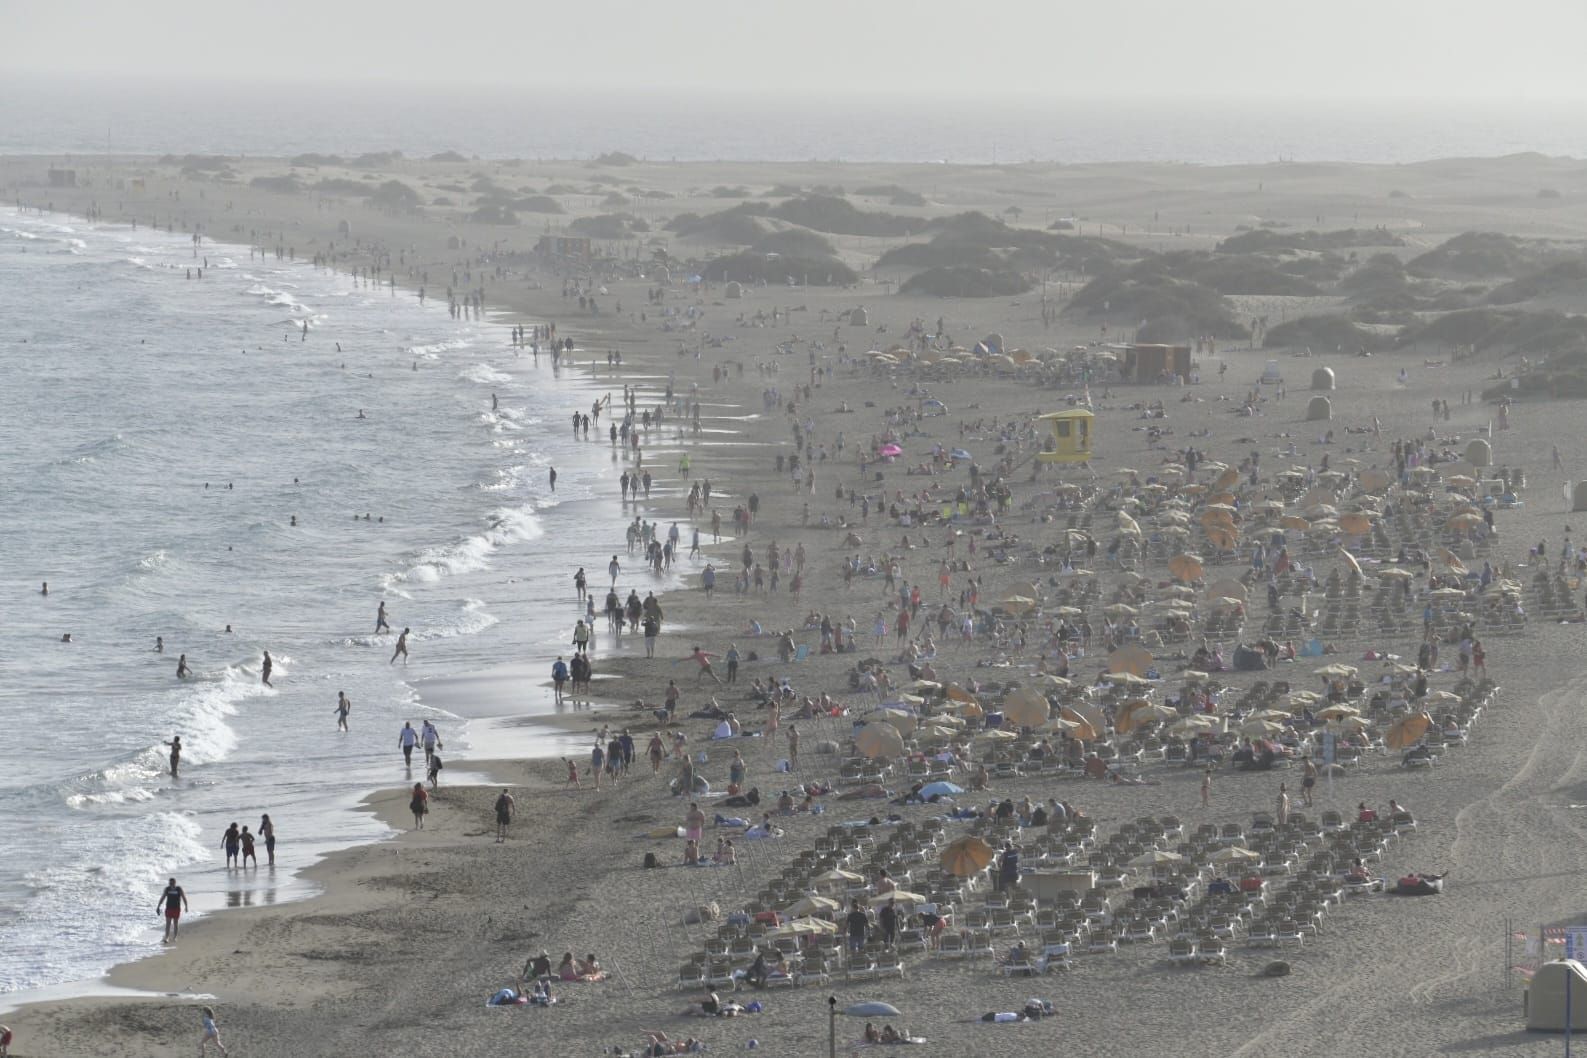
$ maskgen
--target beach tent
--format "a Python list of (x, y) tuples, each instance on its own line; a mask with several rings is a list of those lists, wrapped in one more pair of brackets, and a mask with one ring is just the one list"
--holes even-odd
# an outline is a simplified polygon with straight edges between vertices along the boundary
[(1308, 404), (1306, 414), (1306, 421), (1310, 422), (1321, 421), (1327, 421), (1331, 419), (1331, 403), (1328, 398), (1320, 396), (1312, 397)]
[(985, 345), (991, 354), (1001, 354), (1004, 350), (1004, 337), (999, 333), (994, 332), (988, 335), (983, 339), (981, 344)]
[(339, 237), (344, 238), (350, 238), (352, 234), (352, 227), (348, 220), (344, 219), (338, 222), (337, 232)]
[(1587, 510), (1587, 481), (1575, 482), (1571, 489), (1571, 511), (1576, 512)]
[(1262, 384), (1279, 384), (1284, 380), (1277, 360), (1271, 359), (1266, 362), (1262, 375), (1258, 381)]
[(1319, 367), (1312, 373), (1311, 386), (1312, 391), (1331, 391), (1335, 389), (1335, 376), (1333, 370), (1327, 367)]
[(737, 281), (729, 281), (724, 288), (724, 297), (728, 299), (740, 299), (743, 295), (742, 285)]
[(1479, 438), (1471, 441), (1467, 446), (1465, 452), (1465, 460), (1474, 467), (1486, 467), (1492, 465), (1492, 453), (1490, 444), (1485, 440)]
[(1566, 988), (1570, 988), (1571, 1010), (1571, 1028), (1573, 1032), (1587, 1028), (1587, 969), (1577, 960), (1549, 961), (1537, 970), (1525, 994), (1526, 1029), (1534, 1031), (1563, 1031), (1565, 1027)]
[(866, 308), (860, 307), (850, 311), (848, 321), (852, 326), (868, 326), (868, 314)]

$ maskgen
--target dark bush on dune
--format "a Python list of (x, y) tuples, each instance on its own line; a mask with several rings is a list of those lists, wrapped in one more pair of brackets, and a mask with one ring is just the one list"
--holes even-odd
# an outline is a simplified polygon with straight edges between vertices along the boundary
[(752, 252), (785, 254), (804, 257), (835, 257), (836, 250), (830, 241), (819, 234), (802, 229), (789, 229), (768, 234), (755, 241), (750, 248)]
[(1530, 355), (1541, 355), (1587, 349), (1587, 318), (1569, 316), (1556, 312), (1528, 312), (1524, 310), (1481, 308), (1451, 313), (1429, 323), (1408, 337), (1414, 343), (1449, 345), (1469, 345), (1479, 350), (1500, 349)]
[(1221, 254), (1308, 251), (1334, 251), (1360, 247), (1389, 246), (1394, 247), (1405, 246), (1404, 240), (1385, 229), (1348, 229), (1331, 231), (1279, 232), (1268, 229), (1257, 229), (1228, 238), (1217, 244), (1215, 251)]
[(630, 199), (624, 194), (617, 192), (611, 192), (605, 196), (602, 202), (603, 205), (609, 207), (618, 207), (626, 205), (630, 203)]
[(550, 186), (546, 189), (545, 193), (549, 195), (561, 195), (578, 194), (582, 193), (579, 188), (566, 184), (557, 183)]
[(1020, 273), (1007, 270), (997, 271), (981, 268), (955, 267), (938, 267), (925, 270), (908, 279), (899, 288), (899, 294), (939, 297), (976, 298), (1020, 295), (1031, 288), (1031, 282)]
[(747, 188), (737, 187), (717, 186), (710, 191), (711, 197), (729, 199), (742, 199), (750, 197), (751, 193)]
[(545, 214), (561, 214), (565, 212), (562, 206), (553, 198), (547, 195), (533, 195), (516, 199), (512, 204), (512, 208), (518, 211)]
[(1587, 282), (1587, 259), (1561, 261), (1512, 281), (1500, 285), (1489, 293), (1487, 300), (1490, 304), (1501, 305), (1515, 304), (1532, 298), (1563, 294), (1576, 294), (1581, 292)]
[(215, 172), (230, 169), (230, 159), (220, 155), (210, 155), (188, 154), (179, 156), (172, 154), (160, 156), (159, 165), (176, 166), (201, 172)]
[(371, 195), (375, 189), (374, 185), (362, 181), (339, 177), (321, 179), (312, 185), (313, 190), (324, 194), (357, 196), (362, 197)]
[(1137, 259), (1141, 252), (1123, 243), (1099, 238), (1082, 237), (1013, 228), (980, 212), (970, 212), (931, 222), (937, 233), (929, 242), (907, 244), (886, 252), (877, 263), (879, 267), (932, 268), (959, 268), (1037, 271), (1059, 267), (1094, 275), (1113, 268), (1119, 261)]
[(375, 189), (370, 196), (371, 203), (384, 208), (396, 210), (412, 210), (419, 207), (422, 200), (417, 191), (402, 182), (395, 180), (388, 180)]
[(251, 186), (272, 192), (296, 194), (304, 188), (296, 175), (286, 175), (264, 176), (254, 177), (250, 182)]
[(1331, 252), (1307, 253), (1300, 256), (1280, 258), (1273, 263), (1277, 271), (1311, 281), (1324, 283), (1338, 281), (1349, 265), (1345, 259)]
[(1502, 276), (1515, 277), (1540, 268), (1557, 258), (1560, 254), (1546, 243), (1526, 240), (1498, 233), (1468, 232), (1451, 239), (1432, 250), (1412, 259), (1406, 266), (1409, 273), (1416, 276), (1459, 279)]
[(735, 209), (702, 217), (692, 213), (678, 214), (665, 227), (684, 238), (698, 239), (714, 243), (747, 246), (754, 243), (766, 234), (766, 227), (752, 215), (739, 209)]
[(289, 160), (289, 164), (296, 167), (335, 167), (344, 165), (344, 160), (341, 156), (333, 154), (303, 153), (294, 156)]
[(1359, 268), (1344, 277), (1338, 285), (1342, 292), (1363, 298), (1403, 293), (1410, 288), (1404, 264), (1393, 254), (1376, 254)]
[[(1318, 296), (1322, 290), (1306, 279), (1281, 271), (1267, 258), (1247, 255), (1203, 257), (1191, 255), (1184, 263), (1184, 277), (1225, 294), (1284, 296)], [(1151, 264), (1164, 268), (1166, 274), (1172, 274), (1173, 259), (1181, 256), (1177, 253), (1151, 259)]]
[(817, 286), (841, 286), (856, 282), (856, 274), (839, 260), (830, 257), (768, 256), (753, 251), (710, 260), (703, 273), (705, 279), (713, 281), (765, 282), (769, 284), (783, 284), (791, 281), (795, 284)]
[(518, 224), (518, 218), (509, 206), (493, 202), (480, 205), (470, 216), (470, 220), (477, 223), (496, 225), (514, 225)]
[(1304, 317), (1270, 328), (1263, 342), (1265, 348), (1310, 348), (1315, 352), (1328, 352), (1339, 350), (1349, 354), (1355, 352), (1364, 346), (1370, 350), (1382, 350), (1391, 347), (1392, 341), (1376, 333), (1359, 327), (1344, 315), (1331, 314)]
[(378, 168), (392, 165), (404, 158), (402, 152), (393, 150), (382, 152), (368, 152), (358, 156), (348, 163), (351, 167), (366, 168)]
[(469, 161), (466, 157), (460, 153), (454, 150), (450, 150), (434, 154), (430, 157), (430, 161), (442, 163), (457, 163)]
[(602, 153), (592, 160), (592, 164), (606, 166), (627, 166), (637, 163), (638, 159), (630, 154), (620, 151)]
[(798, 225), (822, 232), (845, 235), (888, 237), (905, 236), (924, 231), (927, 225), (924, 220), (898, 215), (860, 211), (845, 199), (824, 195), (813, 195), (787, 201), (771, 209), (771, 215)]
[(1232, 317), (1232, 308), (1223, 296), (1209, 287), (1153, 271), (1139, 272), (1132, 269), (1094, 279), (1078, 292), (1065, 310), (1065, 314), (1122, 321), (1179, 320), (1191, 335), (1210, 335), (1220, 338), (1241, 338), (1250, 336), (1247, 328)]
[(570, 231), (593, 238), (607, 240), (615, 240), (627, 238), (629, 231), (629, 223), (632, 218), (626, 214), (603, 214), (590, 217), (577, 218), (568, 225)]

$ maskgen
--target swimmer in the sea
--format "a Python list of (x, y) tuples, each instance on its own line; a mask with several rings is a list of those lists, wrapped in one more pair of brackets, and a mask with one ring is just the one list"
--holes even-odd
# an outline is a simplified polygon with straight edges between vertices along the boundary
[(49, 593), (49, 589), (47, 581), (43, 582), (40, 594), (46, 597)]
[(383, 600), (378, 604), (375, 633), (378, 634), (383, 630), (390, 631), (390, 627), (387, 620), (386, 610), (386, 606)]
[(273, 668), (273, 662), (268, 650), (265, 650), (263, 654), (261, 674), (262, 676), (262, 683), (266, 686), (274, 687), (269, 678)]
[(173, 739), (162, 744), (170, 747), (169, 760), (170, 773), (173, 778), (178, 776), (182, 746), (180, 736), (176, 735)]
[(179, 679), (184, 679), (192, 675), (188, 666), (187, 666), (185, 654), (180, 654), (176, 674)]
[(163, 653), (163, 636), (156, 636), (156, 643), (154, 649), (156, 653)]

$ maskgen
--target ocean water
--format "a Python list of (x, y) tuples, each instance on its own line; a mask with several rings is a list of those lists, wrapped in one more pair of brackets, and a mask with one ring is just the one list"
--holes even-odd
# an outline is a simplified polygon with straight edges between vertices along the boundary
[(745, 96), (739, 92), (677, 94), (515, 89), (422, 89), (397, 85), (218, 84), (174, 78), (58, 78), (0, 75), (0, 153), (212, 153), (287, 156), (306, 151), (347, 155), (396, 149), (420, 157), (448, 150), (489, 158), (585, 158), (614, 149), (654, 160), (842, 161), (987, 163), (1144, 161), (1201, 164), (1267, 163), (1282, 160), (1388, 163), (1533, 152), (1587, 158), (1587, 103), (1362, 100), (1351, 103), (1245, 97), (1237, 99), (891, 99)]
[[(205, 243), (196, 259), (189, 238), (0, 208), (0, 488), (0, 636), (0, 722), (9, 746), (0, 791), (0, 994), (84, 979), (158, 947), (157, 888), (174, 873), (201, 910), (302, 896), (293, 872), (324, 851), (388, 833), (354, 804), (372, 789), (408, 782), (395, 741), (403, 719), (434, 718), (447, 744), (447, 781), (464, 778), (472, 741), (466, 721), (416, 702), (416, 680), (554, 654), (577, 615), (570, 579), (574, 563), (602, 569), (623, 522), (608, 445), (573, 440), (567, 419), (606, 390), (583, 374), (512, 352), (503, 324), (451, 320), (445, 309), (296, 262), (250, 259), (248, 249)], [(231, 820), (254, 828), (267, 811), (279, 830), (278, 871), (225, 872), (218, 844)], [(412, 626), (410, 663), (389, 665), (394, 637), (372, 635), (381, 598), (395, 626)], [(186, 748), (180, 780), (166, 775), (164, 741), (179, 733)], [(350, 734), (335, 731), (336, 691), (353, 700)], [(522, 712), (545, 711), (549, 697), (539, 685), (524, 687)], [(263, 650), (275, 657), (274, 690), (260, 683)], [(178, 655), (186, 654), (193, 678), (175, 679)], [(556, 495), (548, 491), (548, 465), (560, 471)], [(203, 280), (186, 278), (208, 256)]]

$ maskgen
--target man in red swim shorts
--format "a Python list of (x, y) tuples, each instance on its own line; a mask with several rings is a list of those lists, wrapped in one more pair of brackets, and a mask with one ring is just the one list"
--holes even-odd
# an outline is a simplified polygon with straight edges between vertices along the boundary
[(171, 877), (157, 905), (157, 910), (163, 909), (165, 924), (164, 943), (170, 943), (177, 936), (180, 914), (189, 906), (184, 890), (176, 884), (176, 879)]

